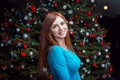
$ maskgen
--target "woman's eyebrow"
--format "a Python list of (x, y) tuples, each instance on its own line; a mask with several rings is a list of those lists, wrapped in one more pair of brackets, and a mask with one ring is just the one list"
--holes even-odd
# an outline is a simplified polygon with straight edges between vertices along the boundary
[(64, 23), (64, 21), (59, 22), (62, 23)]
[(51, 27), (53, 27), (57, 25), (58, 24), (52, 24)]

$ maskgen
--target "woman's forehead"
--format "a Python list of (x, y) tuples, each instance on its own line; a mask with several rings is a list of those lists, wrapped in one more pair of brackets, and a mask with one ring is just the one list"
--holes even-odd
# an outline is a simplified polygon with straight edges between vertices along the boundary
[(60, 23), (64, 21), (63, 18), (62, 18), (59, 16), (57, 16), (53, 23), (53, 24)]

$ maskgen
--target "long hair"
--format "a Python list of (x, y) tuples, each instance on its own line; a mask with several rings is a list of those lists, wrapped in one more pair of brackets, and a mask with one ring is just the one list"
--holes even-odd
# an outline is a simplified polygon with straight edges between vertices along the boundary
[[(43, 67), (45, 67), (49, 69), (47, 58), (49, 47), (53, 45), (58, 45), (58, 42), (51, 36), (50, 32), (50, 28), (52, 24), (55, 20), (57, 16), (59, 16), (64, 20), (67, 25), (68, 25), (66, 20), (64, 16), (60, 13), (56, 12), (50, 12), (52, 13), (48, 13), (44, 19), (43, 23), (42, 24), (41, 32), (40, 36), (41, 34), (40, 40), (39, 53), (38, 62), (38, 66), (40, 70), (41, 73), (43, 69)], [(65, 40), (66, 45), (73, 51), (74, 51), (74, 50), (71, 43), (69, 33), (69, 32), (68, 30)]]

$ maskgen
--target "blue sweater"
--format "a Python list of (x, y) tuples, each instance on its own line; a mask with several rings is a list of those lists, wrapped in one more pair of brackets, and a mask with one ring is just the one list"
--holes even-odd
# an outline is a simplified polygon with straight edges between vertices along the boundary
[(80, 66), (81, 62), (78, 56), (73, 52), (69, 49), (67, 50), (57, 45), (54, 45), (54, 47), (53, 45), (49, 51), (48, 57), (48, 61), (50, 68), (51, 73), (53, 78), (53, 80), (81, 80), (78, 70)]

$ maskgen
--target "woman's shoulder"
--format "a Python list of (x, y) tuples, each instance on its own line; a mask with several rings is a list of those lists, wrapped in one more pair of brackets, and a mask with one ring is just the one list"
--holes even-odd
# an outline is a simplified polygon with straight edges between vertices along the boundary
[(49, 53), (48, 56), (58, 56), (62, 55), (63, 51), (61, 47), (58, 45), (54, 45), (49, 48), (49, 52), (47, 53)]
[(63, 49), (58, 45), (54, 45), (50, 47), (49, 50), (58, 50), (61, 49), (59, 50)]

